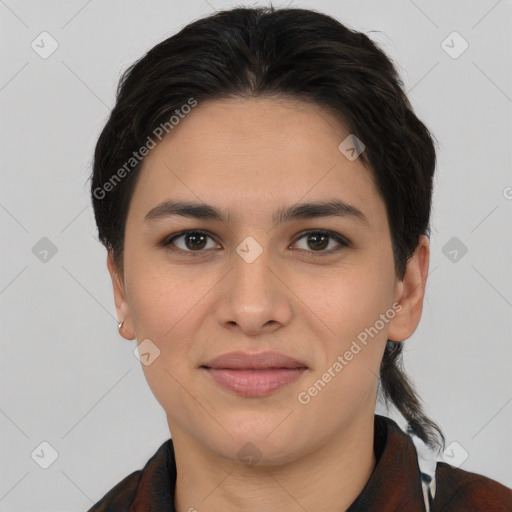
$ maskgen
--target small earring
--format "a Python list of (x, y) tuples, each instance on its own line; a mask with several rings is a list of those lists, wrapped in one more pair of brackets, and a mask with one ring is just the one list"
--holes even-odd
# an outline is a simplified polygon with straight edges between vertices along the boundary
[(118, 330), (121, 329), (122, 326), (124, 322), (124, 320), (122, 320), (118, 325)]

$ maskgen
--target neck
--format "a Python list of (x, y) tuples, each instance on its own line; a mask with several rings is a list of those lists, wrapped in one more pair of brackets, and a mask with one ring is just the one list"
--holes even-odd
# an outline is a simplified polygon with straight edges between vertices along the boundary
[(345, 430), (328, 439), (323, 438), (323, 444), (296, 458), (286, 464), (246, 466), (237, 461), (223, 457), (178, 428), (173, 428), (172, 433), (178, 475), (176, 482), (174, 503), (177, 512), (193, 512), (197, 510), (207, 510), (211, 512), (233, 512), (241, 510), (252, 512), (264, 510), (279, 510), (285, 512), (295, 512), (301, 508), (307, 510), (334, 510), (345, 511), (361, 492), (370, 477), (376, 463), (373, 447), (374, 441), (374, 421), (372, 416), (353, 421)]

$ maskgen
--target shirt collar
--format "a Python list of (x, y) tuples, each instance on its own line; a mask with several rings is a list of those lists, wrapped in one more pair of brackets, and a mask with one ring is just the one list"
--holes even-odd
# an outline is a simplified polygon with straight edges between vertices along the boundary
[(392, 419), (375, 414), (374, 447), (377, 463), (367, 483), (357, 498), (347, 510), (347, 512), (361, 512), (371, 510), (385, 510), (389, 512), (397, 512), (406, 510), (425, 511), (422, 491), (420, 471), (413, 441)]

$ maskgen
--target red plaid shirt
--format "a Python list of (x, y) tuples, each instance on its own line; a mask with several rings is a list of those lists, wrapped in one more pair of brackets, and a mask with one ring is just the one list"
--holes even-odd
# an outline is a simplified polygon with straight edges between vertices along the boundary
[[(421, 482), (421, 476), (415, 447), (411, 437), (401, 430), (397, 424), (391, 419), (375, 414), (375, 430), (374, 447), (377, 463), (367, 483), (361, 493), (346, 512), (426, 512)], [(174, 503), (174, 489), (177, 476), (172, 438), (161, 445), (142, 470), (135, 471), (126, 477), (113, 488), (87, 512), (175, 512)], [(443, 462), (438, 462), (436, 473), (436, 491), (430, 512), (512, 512), (512, 490), (497, 482), (486, 477), (455, 468)]]

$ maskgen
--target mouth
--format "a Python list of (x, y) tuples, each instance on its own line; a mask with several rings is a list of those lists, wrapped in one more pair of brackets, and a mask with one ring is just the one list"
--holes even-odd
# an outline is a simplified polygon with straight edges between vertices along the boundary
[(261, 397), (272, 393), (290, 384), (300, 378), (303, 373), (309, 368), (305, 367), (281, 368), (246, 368), (242, 369), (238, 368), (213, 368), (206, 366), (200, 367), (206, 371), (210, 378), (218, 385), (238, 395), (248, 397)]
[(278, 352), (268, 351), (262, 353), (237, 351), (223, 354), (205, 362), (200, 368), (207, 373), (211, 381), (225, 389), (241, 396), (250, 397), (265, 396), (286, 386), (299, 379), (304, 372), (309, 369), (305, 363), (294, 358)]

